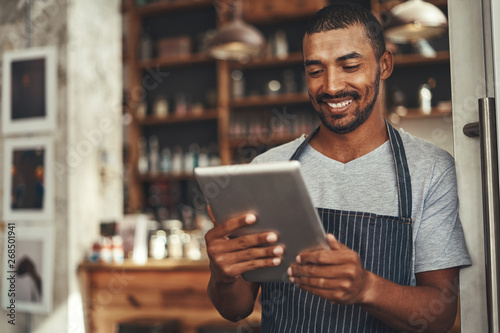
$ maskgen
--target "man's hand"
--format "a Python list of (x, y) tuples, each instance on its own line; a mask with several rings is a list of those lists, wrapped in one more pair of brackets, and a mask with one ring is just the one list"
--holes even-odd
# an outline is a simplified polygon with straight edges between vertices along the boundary
[(341, 244), (332, 234), (327, 234), (327, 240), (331, 249), (324, 249), (309, 251), (304, 251), (297, 256), (296, 263), (290, 266), (288, 270), (290, 281), (302, 289), (328, 300), (332, 303), (344, 305), (358, 303), (362, 302), (366, 296), (370, 279), (370, 273), (362, 267), (358, 253)]
[(284, 249), (281, 245), (270, 245), (276, 243), (278, 239), (277, 233), (272, 232), (268, 232), (229, 238), (238, 230), (256, 222), (256, 216), (252, 214), (248, 214), (240, 217), (229, 220), (217, 225), (206, 234), (205, 238), (207, 246), (207, 250), (211, 265), (212, 275), (216, 282), (229, 283), (233, 282), (244, 272), (263, 267), (278, 266), (281, 262)]

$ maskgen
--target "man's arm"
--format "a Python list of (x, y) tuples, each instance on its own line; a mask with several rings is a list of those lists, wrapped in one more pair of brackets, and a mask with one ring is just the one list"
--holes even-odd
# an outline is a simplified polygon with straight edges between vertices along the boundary
[(439, 270), (416, 274), (417, 286), (401, 286), (374, 274), (362, 268), (358, 254), (336, 240), (334, 236), (330, 234), (326, 236), (332, 250), (320, 250), (304, 252), (297, 257), (297, 263), (292, 265), (289, 269), (289, 274), (292, 282), (303, 289), (337, 304), (358, 304), (364, 309), (380, 319), (391, 327), (409, 332), (445, 332), (452, 327), (455, 319), (457, 307), (458, 268)]
[(247, 282), (241, 277), (241, 273), (262, 267), (270, 267), (279, 265), (284, 251), (283, 247), (279, 245), (272, 245), (279, 239), (274, 232), (268, 232), (229, 238), (234, 232), (243, 227), (255, 223), (256, 217), (250, 214), (229, 220), (217, 225), (207, 233), (205, 237), (208, 255), (210, 260), (211, 277), (208, 287), (208, 294), (212, 302), (223, 317), (232, 321), (239, 321), (252, 313), (259, 287), (258, 283)]

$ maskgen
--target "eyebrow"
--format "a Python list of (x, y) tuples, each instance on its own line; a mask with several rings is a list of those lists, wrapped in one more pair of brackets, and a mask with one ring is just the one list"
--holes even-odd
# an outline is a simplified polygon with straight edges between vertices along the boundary
[[(351, 59), (356, 59), (363, 58), (364, 56), (356, 52), (352, 52), (348, 54), (347, 54), (336, 59), (336, 62), (340, 62), (345, 61)], [(321, 65), (322, 63), (321, 61), (317, 60), (312, 60), (306, 59), (304, 62), (304, 66), (307, 67), (313, 65)]]

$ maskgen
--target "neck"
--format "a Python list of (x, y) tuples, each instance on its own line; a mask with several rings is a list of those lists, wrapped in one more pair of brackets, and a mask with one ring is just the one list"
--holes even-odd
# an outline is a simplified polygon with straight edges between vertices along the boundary
[(311, 140), (310, 145), (319, 152), (326, 156), (342, 163), (347, 163), (364, 155), (374, 150), (388, 140), (388, 136), (384, 119), (381, 112), (374, 112), (360, 127), (350, 133), (342, 134), (335, 133), (328, 130), (322, 123), (318, 133)]

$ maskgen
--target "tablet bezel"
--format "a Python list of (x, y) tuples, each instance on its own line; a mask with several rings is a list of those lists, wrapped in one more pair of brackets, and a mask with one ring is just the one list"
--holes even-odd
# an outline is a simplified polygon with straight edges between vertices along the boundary
[(285, 282), (289, 281), (286, 269), (294, 262), (297, 255), (304, 250), (318, 247), (329, 248), (326, 241), (326, 236), (322, 223), (314, 206), (300, 170), (300, 161), (286, 161), (284, 162), (272, 162), (251, 164), (196, 168), (195, 175), (201, 190), (215, 218), (218, 223), (246, 213), (254, 213), (257, 217), (257, 223), (242, 228), (240, 234), (245, 234), (269, 231), (275, 231), (278, 235), (278, 243), (284, 245), (285, 249), (282, 262), (279, 266), (262, 268), (246, 272), (242, 275), (246, 280), (254, 282)]

